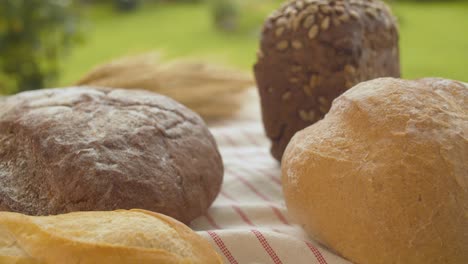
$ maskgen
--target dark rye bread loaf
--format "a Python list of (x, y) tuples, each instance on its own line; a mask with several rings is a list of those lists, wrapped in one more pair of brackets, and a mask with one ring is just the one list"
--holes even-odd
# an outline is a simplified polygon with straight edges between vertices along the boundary
[(9, 97), (0, 104), (0, 209), (34, 215), (60, 214), (75, 211), (89, 211), (140, 208), (162, 213), (187, 223), (205, 212), (219, 192), (223, 176), (223, 164), (214, 139), (199, 116), (187, 108), (169, 98), (149, 92), (121, 90), (107, 90), (87, 88), (67, 88), (28, 92)]
[(400, 77), (398, 35), (396, 23), (389, 9), (383, 2), (375, 0), (336, 0), (297, 0), (288, 2), (270, 16), (264, 24), (257, 64), (254, 69), (261, 100), (263, 120), (267, 135), (272, 141), (272, 155), (280, 161), (284, 150), (292, 136), (298, 131), (321, 119), (328, 111), (333, 100), (347, 89), (362, 81), (384, 76)]

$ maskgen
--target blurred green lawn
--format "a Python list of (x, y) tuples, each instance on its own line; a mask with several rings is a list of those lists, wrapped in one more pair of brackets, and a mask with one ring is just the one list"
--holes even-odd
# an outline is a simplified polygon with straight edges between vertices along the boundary
[[(70, 85), (95, 65), (122, 56), (157, 50), (163, 51), (169, 58), (183, 56), (206, 58), (212, 61), (235, 66), (245, 70), (250, 70), (255, 60), (255, 55), (258, 43), (258, 30), (246, 30), (250, 24), (260, 24), (264, 18), (275, 6), (257, 6), (257, 10), (242, 12), (242, 30), (236, 33), (224, 33), (216, 30), (212, 22), (211, 10), (207, 5), (195, 4), (152, 4), (131, 13), (117, 14), (112, 8), (105, 6), (96, 6), (86, 12), (85, 17), (90, 22), (85, 43), (75, 48), (63, 63), (63, 71), (59, 85)], [(415, 78), (427, 76), (435, 76), (456, 79), (468, 82), (468, 6), (467, 2), (409, 3), (393, 3), (394, 12), (400, 19), (400, 41), (403, 78)]]

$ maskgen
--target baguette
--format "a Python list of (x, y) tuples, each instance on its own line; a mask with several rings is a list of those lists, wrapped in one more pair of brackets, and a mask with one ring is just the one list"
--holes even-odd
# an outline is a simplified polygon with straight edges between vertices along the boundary
[(163, 215), (142, 210), (120, 210), (107, 212), (78, 212), (55, 216), (39, 217), (28, 216), (16, 213), (0, 212), (0, 263), (32, 263), (36, 264), (75, 263), (85, 264), (92, 263), (111, 263), (115, 264), (146, 263), (214, 263), (222, 263), (220, 258), (208, 243), (186, 226), (175, 220)]
[(0, 263), (17, 264), (38, 264), (42, 262), (38, 261), (31, 257), (16, 243), (16, 239), (4, 228), (0, 224)]

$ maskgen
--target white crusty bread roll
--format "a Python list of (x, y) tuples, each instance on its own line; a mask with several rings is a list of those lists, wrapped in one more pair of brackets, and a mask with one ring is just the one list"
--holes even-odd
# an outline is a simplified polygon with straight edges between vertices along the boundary
[(411, 81), (388, 78), (382, 78), (359, 84), (335, 100), (330, 111), (323, 120), (297, 133), (287, 147), (282, 163), (284, 194), (289, 212), (311, 235), (353, 262), (361, 264), (407, 263), (416, 264), (468, 264), (468, 88), (460, 82), (440, 79), (426, 79)]
[(111, 263), (115, 264), (146, 263), (211, 263), (215, 264), (222, 263), (221, 259), (207, 241), (200, 237), (188, 227), (173, 219), (163, 215), (142, 210), (120, 210), (107, 212), (79, 212), (47, 217), (35, 217), (14, 213), (0, 212), (0, 263), (42, 263), (46, 264), (65, 263)]

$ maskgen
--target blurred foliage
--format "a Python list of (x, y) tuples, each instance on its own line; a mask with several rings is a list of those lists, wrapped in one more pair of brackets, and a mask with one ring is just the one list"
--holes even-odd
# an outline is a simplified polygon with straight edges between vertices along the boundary
[(210, 0), (211, 3), (214, 22), (217, 28), (227, 31), (233, 31), (238, 28), (239, 18), (239, 6), (237, 2), (232, 0)]
[[(201, 58), (216, 62), (237, 66), (250, 72), (256, 58), (255, 54), (258, 48), (259, 30), (267, 15), (280, 5), (281, 0), (237, 0), (242, 11), (239, 15), (238, 29), (228, 33), (219, 30), (214, 26), (212, 5), (184, 3), (170, 4), (172, 0), (168, 0), (163, 3), (153, 4), (145, 2), (142, 7), (125, 15), (118, 15), (111, 4), (90, 5), (84, 14), (85, 20), (93, 22), (91, 30), (86, 35), (86, 43), (78, 47), (63, 63), (65, 67), (60, 78), (60, 85), (71, 85), (96, 65), (122, 56), (138, 54), (150, 51), (163, 51), (168, 59), (183, 57)], [(404, 78), (418, 78), (430, 76), (437, 76), (468, 81), (466, 66), (468, 59), (468, 35), (466, 30), (468, 26), (468, 3), (452, 1), (425, 3), (403, 1), (390, 1), (394, 12), (400, 19), (400, 39), (402, 72)]]
[(140, 2), (139, 0), (114, 0), (114, 4), (115, 4), (117, 9), (119, 10), (126, 11), (130, 11), (135, 9), (139, 6)]
[(265, 18), (265, 14), (271, 12), (273, 7), (279, 6), (279, 5), (286, 0), (248, 0), (250, 1), (242, 0), (210, 0), (209, 3), (214, 23), (219, 30), (230, 32), (236, 31), (239, 32), (254, 32), (259, 30)]
[(77, 10), (72, 2), (64, 0), (0, 0), (0, 90), (9, 93), (42, 88), (52, 84), (59, 77), (59, 60), (73, 43), (79, 39)]
[[(130, 8), (131, 12), (125, 15), (119, 15), (115, 12), (116, 0), (75, 0), (75, 4), (62, 0), (0, 0), (0, 94), (55, 85), (54, 81), (59, 77), (60, 85), (70, 85), (95, 65), (121, 56), (134, 54), (155, 50), (162, 50), (170, 57), (190, 56), (201, 57), (224, 63), (232, 64), (250, 71), (258, 45), (258, 33), (266, 16), (286, 0), (139, 0), (136, 6)], [(387, 0), (400, 20), (401, 46), (401, 59), (404, 78), (417, 78), (427, 76), (438, 76), (468, 81), (468, 77), (465, 65), (468, 60), (468, 36), (465, 31), (468, 26), (468, 0)], [(83, 16), (92, 23), (91, 30), (86, 35), (86, 44), (81, 46), (68, 56), (62, 56), (80, 36), (78, 29), (77, 3), (86, 3)], [(230, 20), (235, 21), (223, 27), (223, 23)], [(215, 28), (215, 22), (220, 24)], [(226, 20), (230, 16), (236, 16)]]
[(110, 4), (112, 5), (119, 11), (127, 12), (137, 10), (138, 8), (144, 4), (163, 3), (198, 3), (204, 1), (202, 0), (82, 0), (80, 1), (89, 5), (94, 4)]

